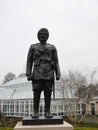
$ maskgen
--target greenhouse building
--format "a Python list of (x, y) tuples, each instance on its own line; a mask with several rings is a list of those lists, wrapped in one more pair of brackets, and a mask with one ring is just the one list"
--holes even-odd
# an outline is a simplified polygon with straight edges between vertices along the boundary
[[(29, 80), (28, 82), (25, 76), (24, 78), (20, 78), (12, 80), (11, 81), (6, 83), (0, 87), (0, 110), (3, 114), (5, 116), (13, 116), (17, 117), (30, 116), (32, 114), (33, 110), (33, 97), (32, 84)], [(62, 96), (62, 94), (60, 94), (59, 90), (56, 89), (56, 84), (55, 87), (55, 97), (54, 99), (52, 95), (51, 104), (51, 113), (54, 115), (65, 115), (67, 111), (67, 105), (65, 105), (65, 100)], [(44, 96), (42, 91), (41, 96), (40, 102), (39, 113), (40, 115), (44, 115)], [(69, 99), (70, 101), (72, 100), (70, 99)], [(80, 106), (79, 109), (81, 109)]]
[[(0, 112), (3, 113), (4, 116), (11, 116), (18, 117), (29, 116), (33, 114), (33, 96), (32, 85), (31, 81), (27, 81), (26, 77), (22, 77), (24, 78), (18, 78), (10, 81), (6, 83), (1, 86), (0, 87)], [(98, 115), (98, 97), (96, 97), (88, 104), (84, 104), (83, 102), (79, 102), (78, 106), (73, 105), (74, 100), (73, 98), (69, 96), (69, 98), (63, 98), (63, 95), (59, 88), (61, 87), (57, 84), (59, 83), (57, 81), (55, 84), (55, 95), (54, 97), (52, 92), (51, 107), (51, 113), (56, 116), (57, 115), (66, 115), (70, 112), (69, 105), (71, 109), (71, 112), (77, 112), (77, 114), (83, 114), (85, 110), (85, 112), (91, 115)], [(41, 96), (39, 110), (39, 114), (42, 115), (44, 115), (44, 95), (42, 91)], [(76, 108), (76, 109), (73, 108), (77, 107)]]

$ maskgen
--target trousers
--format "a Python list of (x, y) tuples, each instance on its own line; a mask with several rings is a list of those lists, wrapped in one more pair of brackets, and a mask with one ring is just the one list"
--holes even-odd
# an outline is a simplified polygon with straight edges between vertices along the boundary
[(38, 112), (39, 110), (39, 105), (41, 92), (44, 91), (44, 96), (45, 108), (45, 112), (50, 112), (51, 98), (51, 96), (53, 84), (52, 80), (40, 80), (33, 82), (32, 86), (33, 84), (33, 98), (34, 96), (33, 101), (33, 108), (34, 112)]

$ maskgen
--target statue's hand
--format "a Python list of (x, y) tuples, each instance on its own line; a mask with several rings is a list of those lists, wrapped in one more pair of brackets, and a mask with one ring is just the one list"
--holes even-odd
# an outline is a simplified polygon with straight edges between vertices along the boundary
[(60, 75), (57, 75), (56, 78), (56, 80), (60, 80)]
[(28, 82), (29, 81), (32, 80), (32, 76), (30, 75), (28, 76), (27, 77)]

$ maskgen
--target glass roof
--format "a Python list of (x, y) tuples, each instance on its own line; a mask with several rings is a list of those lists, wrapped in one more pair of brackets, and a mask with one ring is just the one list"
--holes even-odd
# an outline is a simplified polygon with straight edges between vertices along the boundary
[[(26, 99), (33, 98), (32, 83), (29, 81), (27, 81), (26, 76), (25, 78), (21, 78), (15, 79), (5, 84), (0, 87), (0, 100), (5, 99), (10, 99), (8, 100), (13, 99)], [(58, 93), (56, 89), (55, 96), (57, 98), (62, 98), (62, 96), (59, 92), (58, 90)], [(41, 98), (44, 98), (43, 92), (42, 91)]]

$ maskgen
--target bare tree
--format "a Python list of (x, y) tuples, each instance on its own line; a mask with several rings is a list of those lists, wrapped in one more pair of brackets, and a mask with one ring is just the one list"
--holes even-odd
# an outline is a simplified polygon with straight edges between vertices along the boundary
[(70, 71), (69, 69), (68, 74), (64, 74), (62, 78), (61, 76), (61, 82), (60, 80), (59, 87), (60, 85), (59, 89), (63, 95), (63, 99), (65, 100), (66, 109), (66, 113), (69, 119), (73, 122), (79, 122), (83, 119), (84, 115), (80, 114), (82, 115), (79, 115), (79, 108), (78, 106), (80, 102), (80, 93), (81, 91), (79, 90), (83, 88), (82, 87), (86, 84), (86, 80), (85, 76), (81, 74), (81, 73), (77, 71), (78, 72)]
[[(95, 82), (95, 78), (98, 77), (96, 75), (98, 71), (96, 70), (98, 70), (96, 66), (95, 68), (91, 69), (87, 72), (87, 81), (88, 79), (87, 85), (85, 91), (85, 96), (84, 101), (86, 104), (87, 109), (88, 109), (90, 101), (98, 94), (98, 88)], [(86, 114), (89, 114), (89, 112), (86, 112)]]
[[(61, 77), (61, 80), (59, 84), (57, 85), (60, 87), (58, 87), (60, 91), (63, 96), (64, 101), (65, 99), (66, 110), (67, 112), (66, 113), (71, 121), (74, 122), (79, 122), (84, 118), (85, 114), (85, 109), (83, 113), (82, 109), (81, 111), (79, 109), (79, 104), (83, 103), (84, 104), (89, 104), (90, 102), (98, 91), (98, 88), (96, 93), (96, 89), (97, 87), (98, 86), (94, 85), (94, 77), (96, 73), (96, 70), (94, 70), (89, 74), (91, 75), (85, 74), (85, 76), (82, 72), (76, 71), (68, 70), (68, 73), (63, 75), (63, 77)], [(82, 112), (81, 113), (79, 116), (79, 111)], [(89, 76), (90, 78), (87, 77)], [(69, 100), (70, 99), (72, 100)]]
[[(98, 72), (97, 74), (98, 70), (97, 72), (97, 66), (96, 68), (89, 70), (90, 71), (86, 73), (88, 74), (85, 75), (86, 80), (86, 84), (82, 86), (82, 88), (78, 90), (81, 92), (76, 92), (79, 94), (80, 98), (80, 100), (84, 101), (82, 102), (86, 104), (86, 109), (88, 110), (89, 105), (90, 103), (94, 98), (94, 97), (98, 95), (98, 85), (96, 83), (96, 78), (98, 75), (97, 76)], [(86, 111), (86, 114), (89, 114), (89, 111)]]
[(11, 72), (10, 72), (6, 74), (4, 78), (3, 84), (4, 84), (16, 78), (15, 74), (14, 74)]
[(95, 86), (94, 97), (98, 96), (98, 84), (95, 84)]

